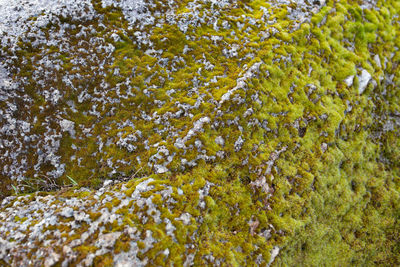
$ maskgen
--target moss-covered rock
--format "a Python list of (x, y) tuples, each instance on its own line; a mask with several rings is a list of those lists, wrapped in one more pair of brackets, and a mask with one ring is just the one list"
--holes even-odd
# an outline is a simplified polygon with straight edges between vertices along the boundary
[(130, 265), (270, 265), (285, 266), (400, 265), (400, 209), (399, 67), (400, 57), (400, 5), (398, 1), (193, 1), (135, 1), (87, 0), (79, 2), (71, 1), (50, 6), (46, 1), (32, 1), (31, 5), (2, 6), (7, 12), (0, 16), (1, 49), (0, 80), (0, 194), (4, 199), (0, 209), (0, 263), (14, 265)]

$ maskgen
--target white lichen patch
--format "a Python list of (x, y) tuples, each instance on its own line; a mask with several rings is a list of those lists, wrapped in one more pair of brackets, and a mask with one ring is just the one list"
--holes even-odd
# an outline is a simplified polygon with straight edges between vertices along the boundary
[[(145, 253), (164, 240), (154, 236), (153, 231), (145, 228), (154, 224), (156, 228), (175, 239), (175, 233), (178, 221), (187, 227), (197, 220), (188, 213), (176, 210), (172, 194), (173, 190), (170, 186), (163, 186), (157, 190), (150, 184), (156, 180), (147, 177), (135, 186), (132, 193), (127, 193), (130, 189), (123, 185), (112, 186), (108, 184), (95, 192), (76, 190), (70, 197), (61, 197), (50, 195), (42, 197), (38, 194), (24, 197), (10, 197), (3, 200), (0, 209), (0, 258), (8, 263), (31, 264), (43, 263), (49, 266), (58, 263), (63, 265), (68, 264), (79, 264), (83, 266), (91, 266), (95, 258), (112, 252), (115, 266), (123, 266), (130, 260), (141, 265), (149, 263), (151, 259), (138, 260), (139, 253)], [(149, 192), (153, 192), (153, 196), (160, 195), (163, 200), (160, 205), (153, 203), (152, 198), (142, 196)], [(84, 246), (93, 246), (97, 248), (82, 259), (83, 252), (78, 249)], [(116, 251), (116, 243), (121, 239), (125, 240), (126, 249), (122, 251)], [(174, 212), (175, 220), (169, 220), (165, 211), (161, 214), (162, 209), (168, 209), (171, 217)], [(110, 224), (122, 230), (116, 231), (109, 228)], [(137, 242), (141, 242), (145, 246), (138, 247)], [(204, 191), (203, 196), (208, 195), (208, 191)], [(136, 219), (129, 215), (136, 214)], [(52, 244), (50, 248), (44, 245)], [(130, 224), (124, 225), (127, 220)], [(78, 256), (81, 260), (76, 262)], [(88, 194), (78, 195), (84, 192)], [(96, 238), (92, 237), (96, 234)]]
[[(258, 49), (251, 46), (249, 35), (260, 28), (271, 37), (279, 32), (273, 25), (276, 21), (269, 21), (269, 16), (281, 7), (288, 8), (288, 20), (299, 25), (309, 19), (323, 4), (317, 5), (298, 2), (296, 8), (289, 7), (290, 1), (276, 1), (253, 9), (246, 5), (240, 10), (238, 1), (202, 1), (192, 2), (125, 0), (121, 1), (103, 0), (96, 4), (91, 1), (64, 1), (53, 4), (46, 0), (25, 1), (19, 0), (8, 4), (4, 1), (0, 2), (3, 11), (0, 16), (0, 34), (3, 38), (1, 45), (6, 51), (0, 72), (0, 96), (6, 105), (0, 107), (1, 126), (0, 159), (3, 164), (0, 173), (18, 182), (17, 189), (23, 191), (28, 188), (21, 183), (35, 177), (57, 184), (66, 179), (67, 174), (84, 180), (97, 173), (105, 177), (114, 176), (127, 177), (132, 171), (132, 166), (140, 165), (144, 172), (153, 171), (160, 174), (188, 169), (198, 164), (201, 160), (214, 161), (222, 158), (231, 147), (240, 151), (241, 142), (224, 140), (223, 150), (213, 152), (202, 141), (205, 124), (226, 123), (214, 120), (210, 113), (212, 109), (218, 108), (220, 116), (224, 117), (231, 112), (220, 105), (234, 103), (240, 107), (247, 105), (242, 95), (251, 89), (251, 80), (259, 77), (262, 60), (252, 61)], [(235, 85), (224, 88), (225, 93), (221, 95), (217, 84), (228, 77), (237, 81)], [(222, 14), (231, 12), (231, 8), (238, 8), (243, 15), (230, 15), (221, 20)], [(236, 118), (233, 123), (226, 121), (230, 127), (242, 130), (244, 126)], [(176, 29), (182, 44), (175, 47), (174, 35), (167, 32)], [(243, 115), (247, 119), (257, 112), (253, 107), (247, 107)], [(209, 27), (212, 34), (195, 37), (203, 27)], [(169, 154), (163, 154), (154, 146), (163, 142)], [(129, 50), (137, 54), (138, 58), (133, 60), (125, 53)], [(251, 14), (259, 9), (264, 16), (257, 18)], [(211, 53), (206, 52), (210, 44), (219, 48)], [(185, 72), (193, 76), (188, 79), (179, 77)], [(127, 21), (127, 27), (119, 26), (118, 21)], [(237, 72), (232, 66), (242, 66), (243, 71)], [(253, 118), (247, 125), (260, 125)], [(222, 72), (219, 66), (231, 66)], [(196, 148), (197, 154), (187, 153)], [(207, 81), (204, 75), (214, 77)], [(47, 189), (44, 183), (37, 187)], [(255, 103), (264, 105), (259, 98)], [(173, 53), (167, 52), (171, 49), (177, 49)], [(189, 69), (195, 64), (196, 70)], [(12, 138), (13, 142), (3, 141)]]
[(94, 17), (95, 13), (90, 0), (77, 1), (71, 0), (58, 1), (56, 2), (49, 0), (28, 0), (30, 1), (18, 0), (11, 1), (5, 0), (0, 0), (0, 35), (6, 36), (2, 41), (3, 46), (11, 44), (13, 46), (17, 42), (18, 38), (22, 36), (27, 32), (29, 28), (42, 28), (47, 26), (47, 24), (51, 22), (52, 16), (58, 16), (71, 17), (77, 21), (83, 21), (90, 20)]
[(352, 86), (354, 78), (354, 75), (350, 75), (352, 76), (348, 76), (344, 81), (346, 84), (346, 85), (350, 87), (351, 86)]
[(365, 91), (366, 88), (372, 77), (370, 73), (367, 70), (363, 69), (362, 68), (361, 73), (358, 77), (359, 81), (358, 93), (361, 94)]

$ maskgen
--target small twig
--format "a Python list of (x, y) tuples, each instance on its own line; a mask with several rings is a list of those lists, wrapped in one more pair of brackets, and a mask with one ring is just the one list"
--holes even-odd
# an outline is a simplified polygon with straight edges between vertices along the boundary
[(131, 179), (135, 178), (136, 176), (140, 171), (143, 167), (142, 165), (130, 178)]

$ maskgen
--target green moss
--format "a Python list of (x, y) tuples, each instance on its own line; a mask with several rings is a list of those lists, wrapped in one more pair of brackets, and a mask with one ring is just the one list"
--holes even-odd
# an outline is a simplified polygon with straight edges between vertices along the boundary
[(15, 216), (14, 220), (15, 222), (19, 222), (22, 223), (24, 222), (29, 218), (25, 217), (21, 218), (17, 216)]
[(114, 266), (113, 262), (113, 258), (111, 254), (109, 253), (99, 256), (96, 256), (94, 259), (93, 263), (95, 266), (108, 267)]
[(81, 246), (74, 247), (73, 250), (83, 255), (86, 255), (90, 253), (95, 253), (98, 249), (97, 247), (93, 246), (85, 246), (81, 245)]
[[(76, 179), (80, 186), (97, 187), (114, 170), (118, 170), (113, 179), (130, 177), (125, 195), (131, 197), (138, 184), (151, 177), (153, 189), (139, 195), (144, 198), (150, 198), (160, 211), (162, 220), (168, 218), (176, 228), (176, 240), (165, 234), (166, 223), (157, 223), (151, 218), (144, 224), (138, 214), (149, 211), (133, 202), (115, 212), (123, 216), (123, 224), (111, 223), (104, 225), (106, 232), (123, 231), (123, 225), (135, 226), (140, 231), (151, 230), (153, 238), (160, 241), (147, 251), (145, 242), (137, 241), (142, 257), (151, 258), (149, 265), (183, 264), (187, 253), (196, 252), (194, 266), (213, 265), (206, 259), (209, 254), (232, 266), (252, 265), (260, 254), (267, 263), (272, 246), (279, 246), (281, 250), (275, 266), (399, 265), (399, 257), (399, 163), (400, 156), (398, 126), (392, 131), (382, 132), (385, 121), (397, 116), (399, 95), (398, 61), (400, 54), (397, 50), (399, 28), (397, 15), (400, 7), (396, 1), (378, 1), (379, 9), (361, 9), (357, 1), (331, 1), (297, 30), (291, 32), (287, 9), (275, 10), (269, 20), (278, 19), (275, 23), (251, 25), (244, 17), (260, 18), (263, 13), (261, 7), (270, 8), (268, 3), (260, 1), (246, 1), (252, 11), (241, 2), (223, 12), (222, 18), (227, 20), (232, 29), (216, 31), (213, 26), (204, 23), (199, 27), (190, 27), (185, 35), (176, 25), (164, 25), (149, 32), (154, 47), (167, 62), (161, 67), (156, 58), (145, 53), (148, 47), (137, 45), (120, 10), (114, 7), (102, 8), (100, 1), (94, 1), (97, 11), (104, 15), (105, 29), (97, 34), (115, 45), (114, 61), (105, 65), (108, 70), (106, 80), (112, 88), (119, 86), (123, 95), (127, 94), (126, 82), (132, 86), (132, 95), (121, 99), (114, 90), (105, 91), (106, 96), (120, 101), (117, 108), (111, 104), (97, 109), (101, 114), (101, 118), (90, 115), (91, 104), (88, 100), (77, 105), (78, 112), (70, 115), (75, 124), (87, 128), (93, 125), (92, 136), (87, 136), (77, 127), (76, 139), (64, 133), (60, 145), (60, 154), (68, 174)], [(214, 156), (223, 151), (225, 156), (207, 160), (198, 160), (195, 167), (182, 169), (182, 159), (189, 161), (196, 159), (200, 152), (195, 148), (185, 151), (174, 146), (175, 139), (186, 137), (196, 121), (206, 116), (212, 121), (187, 142), (186, 146), (194, 145), (196, 140), (201, 140), (206, 156)], [(168, 127), (153, 121), (140, 120), (142, 113), (164, 116), (178, 112), (177, 103), (194, 106), (201, 95), (203, 102), (190, 111), (191, 115), (170, 119), (168, 131), (156, 133)], [(156, 144), (165, 146), (174, 157), (168, 165), (169, 173), (155, 176), (148, 160), (157, 152)], [(40, 107), (45, 105), (45, 99), (36, 92), (33, 82), (25, 89), (36, 103), (31, 109), (38, 114), (38, 122), (33, 126), (35, 133), (43, 133), (47, 130), (42, 124), (53, 109), (48, 107), (41, 114)], [(116, 145), (115, 139), (99, 153), (99, 140), (105, 143), (112, 137), (127, 137), (141, 131), (136, 150), (129, 152)], [(361, 73), (360, 67), (366, 69), (377, 82), (377, 86), (370, 85), (363, 94), (358, 95), (359, 77), (355, 77), (353, 86), (346, 86), (344, 79)], [(245, 87), (232, 91), (249, 67), (262, 61), (259, 72), (245, 82)], [(21, 50), (17, 52), (17, 57), (33, 59), (36, 53), (29, 43), (20, 43)], [(115, 242), (114, 253), (130, 250), (130, 239), (125, 236)], [(71, 189), (59, 196), (93, 200), (93, 192), (76, 193)], [(160, 192), (167, 186), (172, 186), (174, 203), (167, 207)], [(111, 211), (122, 202), (111, 194), (105, 193), (98, 200), (104, 201), (107, 195), (113, 199), (102, 206)], [(112, 265), (112, 254), (96, 257), (94, 265), (105, 266)], [(72, 70), (71, 55), (59, 54), (66, 72)], [(20, 77), (29, 77), (36, 66), (30, 63), (21, 67)], [(76, 249), (82, 256), (94, 252), (95, 247), (83, 245)], [(2, 196), (11, 193), (11, 182), (5, 178), (1, 188)], [(238, 44), (237, 56), (226, 58), (223, 49), (230, 49)], [(393, 58), (379, 69), (373, 58), (376, 53), (382, 62), (392, 54)], [(208, 182), (214, 184), (203, 200), (199, 192)], [(190, 226), (177, 219), (184, 212), (191, 215)], [(114, 29), (123, 41), (115, 42), (106, 34)], [(177, 7), (179, 15), (189, 11), (184, 0)], [(208, 70), (197, 61), (205, 59), (215, 66)], [(69, 88), (65, 92), (69, 99), (76, 99), (78, 94)], [(237, 150), (234, 144), (240, 135), (246, 142)], [(378, 80), (394, 74), (393, 85)], [(271, 237), (267, 240), (261, 236), (261, 231), (271, 229)], [(228, 91), (232, 93), (230, 100), (217, 104)], [(97, 212), (88, 212), (92, 222), (102, 215)], [(223, 36), (223, 41), (213, 42), (205, 37)], [(88, 87), (91, 92), (100, 84), (95, 79)], [(56, 47), (48, 46), (48, 54), (60, 53)], [(134, 121), (135, 127), (118, 125), (128, 120)], [(214, 142), (219, 135), (225, 139), (225, 146)], [(261, 40), (260, 31), (271, 33), (271, 37)], [(66, 176), (59, 179), (60, 185), (69, 183)], [(185, 249), (184, 244), (195, 244), (195, 249)], [(265, 177), (264, 187), (254, 186)], [(62, 227), (63, 237), (67, 237), (68, 227)], [(196, 87), (194, 79), (207, 83)], [(168, 257), (161, 253), (167, 248), (171, 251)], [(70, 158), (82, 158), (80, 165)], [(171, 63), (178, 56), (184, 59), (179, 62)], [(170, 129), (177, 131), (175, 136), (169, 136)], [(23, 222), (24, 218), (15, 217), (15, 222)], [(280, 32), (272, 35), (271, 26)], [(234, 101), (239, 98), (244, 99), (241, 105)], [(153, 100), (166, 101), (158, 106)], [(249, 221), (256, 222), (250, 230)], [(145, 150), (144, 141), (148, 142), (149, 148)], [(39, 172), (49, 171), (49, 165)], [(77, 233), (68, 240), (80, 237)], [(243, 23), (243, 29), (239, 29), (238, 23)], [(186, 46), (192, 50), (183, 53)], [(80, 148), (73, 151), (72, 144)], [(253, 111), (244, 117), (246, 110)], [(169, 71), (173, 65), (177, 71)], [(218, 121), (222, 126), (212, 125)]]

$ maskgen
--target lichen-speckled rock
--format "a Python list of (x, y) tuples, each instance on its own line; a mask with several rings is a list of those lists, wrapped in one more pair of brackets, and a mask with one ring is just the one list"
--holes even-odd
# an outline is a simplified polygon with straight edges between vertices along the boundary
[(260, 0), (80, 0), (51, 1), (47, 0), (0, 0), (0, 223), (0, 265), (32, 266), (156, 266), (165, 265), (270, 266), (349, 266), (400, 265), (400, 1), (334, 0), (328, 1)]

